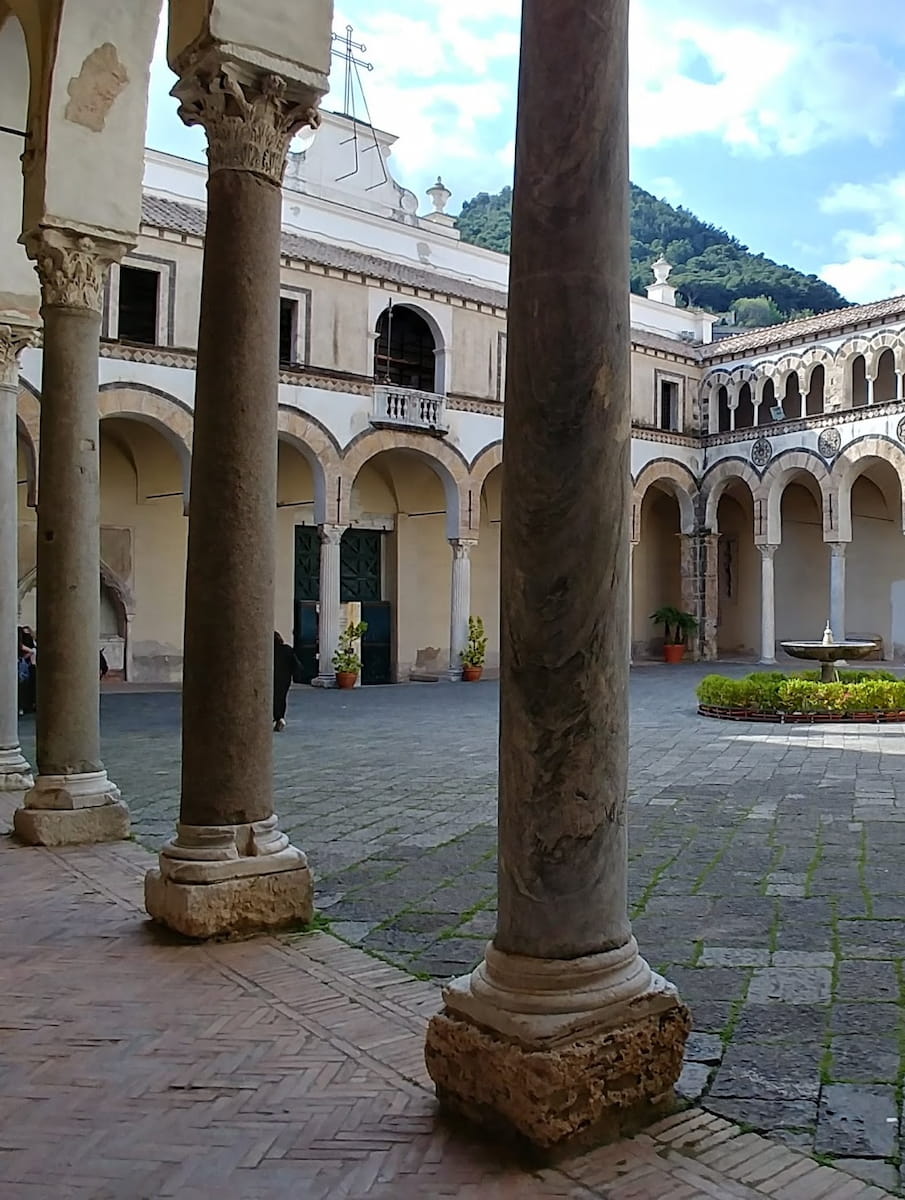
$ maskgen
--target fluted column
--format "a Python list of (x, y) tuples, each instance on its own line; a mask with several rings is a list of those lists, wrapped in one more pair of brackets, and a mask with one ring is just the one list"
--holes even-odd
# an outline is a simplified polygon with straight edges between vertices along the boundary
[(219, 62), (213, 49), (183, 64), (182, 78), (175, 88), (184, 122), (203, 126), (208, 140), (208, 198), (198, 345), (187, 564), (184, 654), (182, 788), (177, 836), (160, 854), (160, 868), (146, 877), (146, 907), (154, 918), (189, 936), (206, 937), (302, 922), (312, 916), (312, 882), (305, 855), (279, 829), (272, 796), (272, 693), (278, 385), (278, 316), (282, 180), (290, 139), (301, 126), (318, 124), (317, 94), (296, 83), (290, 90), (283, 78)]
[(443, 1105), (494, 1129), (510, 1129), (544, 1149), (560, 1148), (582, 1135), (612, 1136), (661, 1107), (679, 1073), (690, 1018), (672, 986), (654, 974), (639, 953), (627, 914), (627, 599), (630, 411), (628, 245), (627, 71), (628, 0), (590, 6), (582, 0), (524, 0), (510, 272), (501, 546), (501, 669), (498, 928), (479, 968), (443, 989), (444, 1009), (429, 1022), (425, 1059)]
[(763, 544), (758, 546), (761, 557), (761, 652), (760, 663), (767, 665), (776, 663), (775, 609), (774, 557), (777, 546), (773, 544)]
[(128, 811), (100, 758), (98, 653), (99, 649), (99, 461), (98, 368), (102, 286), (107, 267), (124, 253), (125, 246), (58, 229), (45, 229), (26, 236), (26, 249), (35, 262), (41, 286), (44, 332), (39, 457), (40, 487), (37, 514), (37, 624), (38, 656), (35, 785), (15, 815), (15, 831), (25, 841), (41, 844), (64, 844), (118, 839), (128, 836)]
[(18, 354), (34, 340), (34, 330), (0, 325), (0, 636), (5, 652), (0, 658), (0, 791), (24, 791), (34, 785), (31, 769), (20, 748), (18, 733), (18, 692), (17, 661), (13, 649), (17, 625), (18, 533), (17, 437)]
[(843, 641), (846, 636), (846, 552), (848, 543), (844, 542), (829, 542), (831, 552), (830, 569), (830, 599), (829, 624), (836, 640)]
[(320, 687), (335, 687), (336, 677), (333, 660), (341, 630), (341, 594), (340, 590), (341, 540), (347, 526), (334, 524), (324, 524), (318, 527), (321, 541), (320, 560), (318, 630), (318, 651), (319, 657), (318, 674), (313, 683)]
[(471, 539), (450, 539), (452, 554), (451, 581), (450, 634), (449, 678), (453, 680), (462, 679), (462, 661), (460, 655), (467, 645), (471, 598), (471, 552), (477, 542)]

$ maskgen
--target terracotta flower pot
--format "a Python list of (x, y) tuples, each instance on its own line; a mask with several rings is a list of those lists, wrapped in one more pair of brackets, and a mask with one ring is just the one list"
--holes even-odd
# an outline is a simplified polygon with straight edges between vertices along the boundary
[(336, 671), (336, 679), (337, 687), (341, 689), (350, 689), (354, 688), (358, 677), (358, 672), (350, 672)]
[(464, 665), (462, 669), (462, 680), (466, 682), (475, 682), (481, 679), (483, 670), (483, 666), (468, 665)]
[(663, 648), (664, 660), (668, 663), (679, 663), (684, 659), (685, 648), (684, 644), (675, 644), (665, 643)]

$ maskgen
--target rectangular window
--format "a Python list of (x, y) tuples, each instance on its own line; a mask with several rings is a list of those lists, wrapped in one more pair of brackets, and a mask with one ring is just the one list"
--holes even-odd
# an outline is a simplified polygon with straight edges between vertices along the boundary
[(122, 265), (119, 272), (118, 335), (120, 340), (156, 346), (158, 340), (158, 309), (160, 274), (156, 271)]
[(673, 381), (661, 380), (660, 385), (659, 408), (659, 427), (664, 430), (677, 432), (679, 427), (679, 388), (678, 383)]
[(298, 301), (280, 297), (279, 333), (279, 360), (281, 364), (291, 365), (297, 363)]

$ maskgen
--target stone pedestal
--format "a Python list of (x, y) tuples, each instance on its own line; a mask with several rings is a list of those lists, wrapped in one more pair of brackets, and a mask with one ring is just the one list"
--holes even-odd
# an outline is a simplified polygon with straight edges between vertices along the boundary
[(0, 325), (0, 630), (9, 652), (0, 658), (0, 791), (25, 791), (34, 784), (31, 769), (20, 748), (18, 734), (18, 691), (17, 660), (12, 651), (16, 634), (18, 603), (17, 587), (18, 571), (17, 401), (18, 387), (18, 353), (34, 339), (34, 330)]
[(15, 819), (16, 834), (30, 842), (57, 844), (116, 839), (128, 835), (128, 813), (114, 784), (108, 779), (100, 757), (99, 718), (99, 422), (97, 401), (101, 295), (106, 268), (123, 254), (125, 247), (57, 229), (44, 229), (26, 238), (26, 247), (36, 266), (41, 283), (44, 335), (39, 460), (40, 489), (37, 529), (37, 617), (38, 661), (36, 739), (37, 779)]
[(628, 1), (614, 0), (596, 9), (591, 23), (585, 5), (524, 0), (510, 278), (501, 539), (501, 640), (498, 930), (478, 969), (444, 989), (444, 1010), (429, 1022), (426, 1063), (444, 1105), (489, 1127), (515, 1134), (549, 1154), (622, 1132), (664, 1110), (679, 1072), (690, 1018), (673, 987), (654, 976), (638, 951), (627, 915), (626, 793), (628, 746), (628, 626), (629, 378), (627, 78)]
[(469, 539), (450, 539), (452, 554), (450, 619), (450, 653), (448, 675), (451, 681), (462, 680), (462, 663), (461, 654), (467, 645), (471, 598), (471, 551), (477, 542)]
[(208, 139), (208, 198), (197, 361), (187, 563), (184, 655), (182, 789), (177, 833), (146, 880), (146, 907), (151, 917), (187, 936), (205, 938), (309, 922), (312, 914), (312, 884), (305, 857), (279, 830), (272, 802), (272, 704), (278, 384), (278, 305), (280, 278), (281, 185), (290, 138), (305, 124), (317, 125), (317, 91), (263, 70), (257, 60), (238, 65), (211, 29), (205, 29), (177, 65), (182, 77), (175, 89), (185, 123), (203, 125)]
[(773, 544), (763, 544), (758, 546), (761, 557), (761, 654), (759, 662), (765, 665), (776, 664), (775, 607), (774, 558), (777, 546)]
[(336, 651), (341, 630), (341, 592), (340, 588), (341, 568), (341, 540), (347, 526), (330, 524), (324, 524), (318, 528), (321, 540), (318, 627), (318, 674), (313, 683), (315, 687), (335, 687), (336, 676), (333, 664), (333, 657)]

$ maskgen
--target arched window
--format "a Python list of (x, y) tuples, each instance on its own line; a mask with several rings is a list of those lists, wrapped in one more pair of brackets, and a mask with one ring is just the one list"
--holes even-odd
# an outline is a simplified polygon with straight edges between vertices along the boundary
[(718, 432), (724, 432), (729, 431), (731, 426), (731, 421), (729, 404), (728, 389), (724, 386), (720, 386), (717, 393)]
[(817, 364), (811, 372), (809, 388), (806, 400), (806, 415), (814, 415), (823, 413), (824, 409), (825, 383), (825, 370), (822, 364)]
[(737, 429), (749, 428), (754, 426), (754, 410), (751, 385), (745, 381), (739, 389), (739, 398), (735, 423)]
[(866, 372), (866, 362), (864, 356), (859, 354), (851, 362), (851, 389), (852, 407), (860, 407), (868, 404), (868, 392)]
[(391, 305), (378, 317), (374, 367), (374, 375), (377, 382), (431, 392), (435, 391), (435, 341), (429, 325), (417, 312), (403, 305)]
[(895, 363), (895, 356), (892, 350), (887, 348), (880, 355), (877, 364), (877, 372), (874, 387), (873, 399), (875, 403), (881, 403), (896, 399), (897, 393)]

